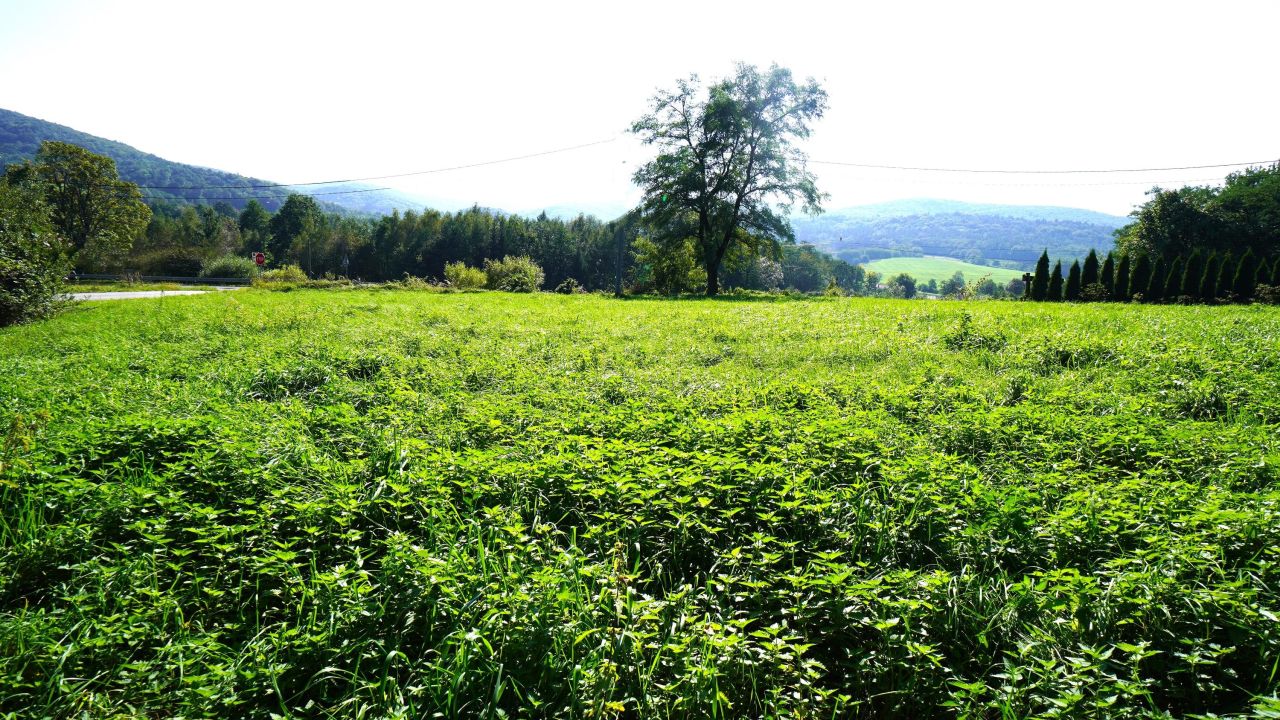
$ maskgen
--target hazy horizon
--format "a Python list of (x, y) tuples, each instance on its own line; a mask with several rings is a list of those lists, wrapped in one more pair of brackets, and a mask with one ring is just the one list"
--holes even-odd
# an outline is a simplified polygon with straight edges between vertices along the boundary
[(611, 142), (531, 159), (437, 174), (374, 181), (412, 194), (519, 211), (559, 205), (630, 206), (638, 195), (629, 176), (651, 153), (625, 131), (645, 110), (654, 91), (694, 72), (709, 80), (728, 73), (734, 61), (787, 66), (800, 78), (814, 76), (830, 94), (830, 109), (804, 144), (830, 209), (925, 196), (983, 203), (1055, 205), (1126, 215), (1153, 185), (1216, 184), (1231, 168), (1096, 175), (996, 175), (854, 168), (818, 161), (937, 168), (1058, 170), (1168, 167), (1258, 161), (1280, 156), (1272, 126), (1280, 100), (1258, 89), (1269, 87), (1271, 30), (1280, 24), (1280, 6), (1259, 2), (1224, 3), (1207, 12), (1202, 5), (1159, 3), (1036, 5), (1004, 3), (976, 7), (929, 3), (870, 9), (791, 5), (784, 16), (765, 3), (693, 8), (659, 2), (624, 12), (582, 2), (541, 7), (495, 4), (442, 7), (373, 3), (358, 8), (333, 3), (230, 3), (211, 8), (152, 2), (98, 4), (80, 0), (32, 4), (0, 0), (0, 76), (5, 78), (4, 108), (125, 143), (163, 158), (288, 183), (397, 174), (491, 161), (606, 140)]

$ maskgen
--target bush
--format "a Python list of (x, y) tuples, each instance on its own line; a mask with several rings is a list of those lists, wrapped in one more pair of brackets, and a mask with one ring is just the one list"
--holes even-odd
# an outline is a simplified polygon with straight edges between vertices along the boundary
[(46, 316), (56, 309), (65, 276), (70, 268), (66, 243), (55, 235), (46, 208), (38, 195), (0, 181), (0, 327)]
[(1264, 284), (1258, 284), (1255, 289), (1255, 300), (1260, 303), (1273, 305), (1280, 304), (1280, 286), (1276, 286)]
[(387, 283), (389, 286), (393, 285), (401, 289), (422, 291), (423, 290), (429, 290), (435, 287), (425, 279), (405, 273), (401, 280)]
[(289, 265), (281, 268), (267, 271), (262, 273), (252, 281), (255, 286), (289, 283), (293, 284), (306, 283), (308, 278), (298, 265)]
[(531, 258), (524, 256), (506, 256), (500, 262), (486, 258), (484, 272), (487, 277), (487, 287), (491, 289), (512, 292), (535, 292), (541, 289), (544, 279), (544, 272)]
[(573, 294), (585, 292), (583, 286), (575, 279), (571, 277), (561, 282), (555, 289), (555, 292), (561, 294)]
[(1105, 286), (1100, 283), (1090, 283), (1083, 288), (1081, 295), (1081, 299), (1087, 302), (1102, 302), (1110, 299), (1110, 295)]
[(202, 265), (199, 276), (207, 278), (239, 278), (250, 279), (256, 277), (259, 273), (259, 269), (256, 263), (250, 258), (232, 254), (206, 260)]
[(202, 254), (195, 248), (173, 247), (154, 250), (131, 257), (126, 261), (129, 267), (135, 274), (186, 277), (196, 277), (200, 273), (204, 260)]
[(488, 281), (488, 276), (484, 270), (467, 266), (464, 262), (446, 263), (444, 270), (445, 279), (452, 288), (460, 290), (474, 290), (484, 288)]

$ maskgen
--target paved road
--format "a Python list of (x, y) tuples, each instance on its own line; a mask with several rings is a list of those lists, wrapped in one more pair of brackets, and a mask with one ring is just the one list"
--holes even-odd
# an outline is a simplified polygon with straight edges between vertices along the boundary
[(203, 294), (214, 291), (225, 291), (243, 289), (242, 287), (228, 287), (218, 286), (205, 290), (171, 290), (149, 291), (123, 291), (80, 293), (70, 293), (69, 298), (76, 300), (109, 300), (147, 298), (184, 295), (194, 295)]

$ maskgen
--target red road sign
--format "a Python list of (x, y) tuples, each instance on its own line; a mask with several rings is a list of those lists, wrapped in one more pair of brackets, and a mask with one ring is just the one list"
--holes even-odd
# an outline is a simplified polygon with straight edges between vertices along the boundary
[(265, 256), (263, 252), (258, 252), (254, 254), (254, 260), (257, 265), (261, 266), (265, 264)]

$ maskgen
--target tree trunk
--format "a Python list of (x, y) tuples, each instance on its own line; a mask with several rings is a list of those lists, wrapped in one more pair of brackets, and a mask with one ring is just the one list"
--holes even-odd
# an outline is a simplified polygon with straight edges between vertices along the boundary
[(707, 280), (706, 296), (711, 297), (718, 295), (719, 290), (718, 273), (721, 258), (721, 254), (712, 251), (707, 253), (705, 256)]

